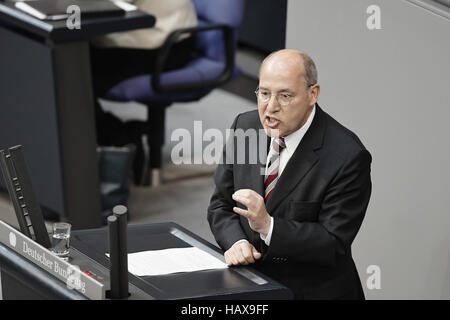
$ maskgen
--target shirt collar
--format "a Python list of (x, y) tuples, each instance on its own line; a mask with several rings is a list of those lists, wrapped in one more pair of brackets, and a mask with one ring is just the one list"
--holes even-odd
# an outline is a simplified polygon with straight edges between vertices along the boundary
[(293, 153), (299, 144), (305, 134), (309, 128), (312, 122), (315, 115), (316, 107), (314, 105), (313, 109), (306, 122), (303, 126), (290, 134), (284, 137), (285, 142), (286, 146), (286, 150), (290, 153)]

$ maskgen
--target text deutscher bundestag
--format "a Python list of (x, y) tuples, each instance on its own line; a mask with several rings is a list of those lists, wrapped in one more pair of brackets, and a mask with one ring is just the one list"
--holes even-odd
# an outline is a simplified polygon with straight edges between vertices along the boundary
[(45, 252), (41, 254), (34, 249), (28, 246), (28, 245), (24, 240), (23, 245), (22, 251), (48, 269), (52, 270), (68, 281), (67, 283), (69, 288), (75, 289), (79, 289), (84, 294), (86, 290), (86, 286), (84, 282), (78, 277), (76, 275), (75, 269), (78, 269), (77, 266), (70, 266), (69, 268), (65, 268), (59, 265), (58, 261), (52, 261), (46, 257)]

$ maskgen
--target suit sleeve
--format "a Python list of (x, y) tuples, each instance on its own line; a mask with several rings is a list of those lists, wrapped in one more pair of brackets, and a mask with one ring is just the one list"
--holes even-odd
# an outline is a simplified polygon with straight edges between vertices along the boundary
[(337, 256), (347, 254), (354, 239), (362, 223), (369, 201), (371, 193), (371, 183), (370, 174), (371, 154), (366, 150), (361, 150), (354, 156), (347, 160), (329, 186), (324, 197), (319, 214), (318, 222), (302, 222), (274, 217), (274, 226), (271, 243), (264, 255), (264, 259), (270, 259), (274, 257), (283, 257), (292, 261), (330, 266), (335, 265)]
[[(231, 198), (234, 191), (233, 161), (230, 161), (230, 155), (234, 155), (234, 136), (230, 135), (229, 139), (224, 147), (222, 159), (215, 172), (214, 177), (216, 187), (209, 204), (207, 215), (208, 221), (212, 232), (217, 242), (222, 249), (226, 251), (238, 240), (248, 240), (246, 235), (240, 223), (240, 218), (238, 214), (234, 213), (233, 208), (236, 202)], [(233, 122), (231, 129), (235, 131), (239, 116)]]

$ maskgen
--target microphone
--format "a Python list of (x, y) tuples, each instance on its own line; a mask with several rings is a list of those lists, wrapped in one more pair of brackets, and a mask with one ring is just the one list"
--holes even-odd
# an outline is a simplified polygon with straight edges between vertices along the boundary
[(109, 216), (107, 219), (109, 230), (109, 241), (110, 263), (110, 299), (123, 299), (129, 297), (128, 284), (127, 248), (127, 208), (122, 205), (113, 207), (113, 215)]

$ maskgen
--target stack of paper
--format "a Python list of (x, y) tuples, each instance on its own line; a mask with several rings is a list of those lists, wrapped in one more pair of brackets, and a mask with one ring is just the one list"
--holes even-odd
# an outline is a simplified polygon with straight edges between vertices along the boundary
[(204, 251), (195, 247), (190, 247), (188, 248), (175, 248), (160, 250), (156, 250), (146, 251), (128, 254), (128, 271), (138, 276), (151, 276), (168, 274), (182, 272), (190, 272), (203, 270), (228, 268), (224, 262)]

